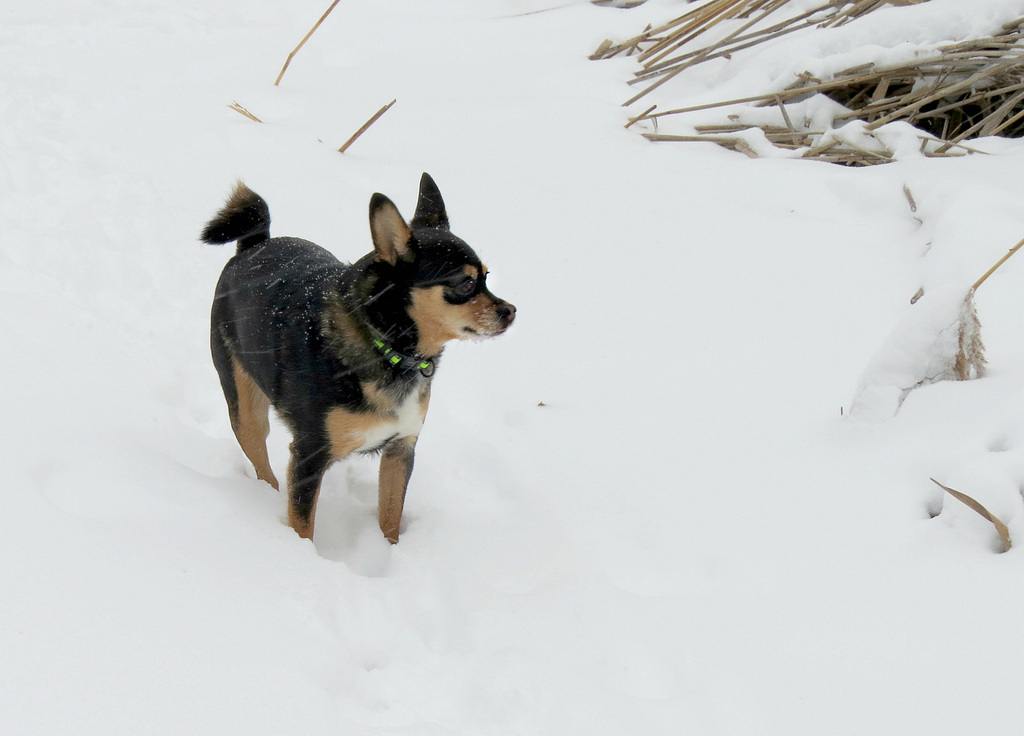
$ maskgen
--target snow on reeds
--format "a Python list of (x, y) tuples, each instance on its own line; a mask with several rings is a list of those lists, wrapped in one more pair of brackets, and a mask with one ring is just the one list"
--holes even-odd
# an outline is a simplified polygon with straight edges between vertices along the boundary
[[(658, 111), (654, 104), (629, 120), (627, 127), (643, 121), (650, 123), (643, 135), (653, 141), (709, 141), (754, 156), (778, 154), (850, 165), (868, 165), (892, 161), (899, 147), (879, 129), (890, 123), (906, 123), (916, 128), (920, 152), (929, 157), (964, 155), (973, 151), (963, 141), (986, 136), (1024, 137), (1024, 17), (1005, 24), (997, 34), (939, 47), (912, 60), (890, 65), (869, 62), (820, 78), (804, 72), (785, 88), (698, 105)], [(850, 23), (884, 6), (918, 4), (929, 0), (831, 0), (802, 13), (791, 0), (712, 0), (670, 21), (617, 44), (606, 40), (590, 58), (603, 59), (623, 54), (635, 55), (642, 67), (630, 84), (643, 86), (624, 105), (632, 105), (674, 78), (712, 59), (729, 59), (737, 52), (796, 33), (809, 33)], [(692, 134), (659, 133), (658, 122), (712, 109), (723, 109), (722, 123), (694, 126)], [(827, 98), (836, 110), (830, 115), (806, 115), (800, 105), (819, 96)], [(779, 111), (766, 123), (764, 113), (743, 116), (743, 110), (774, 107)], [(714, 41), (703, 43), (703, 36), (714, 28)]]

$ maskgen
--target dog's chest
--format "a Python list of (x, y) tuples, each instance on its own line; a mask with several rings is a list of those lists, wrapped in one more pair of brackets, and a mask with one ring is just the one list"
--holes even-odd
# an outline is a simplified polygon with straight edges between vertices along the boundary
[(332, 453), (335, 459), (341, 459), (353, 453), (368, 452), (379, 449), (389, 440), (418, 435), (424, 420), (426, 408), (426, 391), (412, 390), (398, 401), (390, 400), (368, 388), (364, 387), (367, 403), (376, 410), (368, 411), (354, 411), (341, 407), (331, 410), (326, 417), (326, 428), (330, 438)]
[(364, 434), (363, 443), (356, 451), (362, 452), (373, 450), (379, 447), (387, 440), (394, 437), (405, 437), (419, 434), (424, 420), (424, 413), (422, 403), (418, 392), (410, 392), (408, 396), (374, 426), (367, 428)]

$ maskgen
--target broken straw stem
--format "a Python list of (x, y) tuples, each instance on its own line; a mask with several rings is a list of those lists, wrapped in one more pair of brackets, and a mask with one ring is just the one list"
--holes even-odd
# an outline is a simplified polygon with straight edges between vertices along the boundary
[(385, 113), (394, 105), (397, 100), (395, 99), (379, 110), (365, 123), (338, 149), (340, 153), (344, 153), (354, 141), (358, 138)]
[(995, 264), (980, 278), (971, 286), (970, 293), (974, 293), (990, 276), (1024, 245), (1024, 238), (1014, 246)]
[(341, 0), (334, 0), (330, 6), (306, 35), (288, 56), (274, 84), (276, 86), (278, 86), (285, 72), (291, 63), (292, 59), (319, 27), (340, 1)]
[(264, 123), (261, 119), (249, 111), (243, 106), (236, 101), (226, 106), (251, 120), (260, 123)]

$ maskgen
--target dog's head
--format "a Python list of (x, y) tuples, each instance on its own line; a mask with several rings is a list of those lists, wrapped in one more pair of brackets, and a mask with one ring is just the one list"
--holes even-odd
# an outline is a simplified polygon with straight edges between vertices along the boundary
[(515, 317), (515, 307), (491, 293), (486, 286), (487, 270), (470, 246), (450, 232), (448, 218), (440, 192), (430, 175), (424, 173), (421, 179), (417, 207), (411, 223), (406, 223), (393, 203), (382, 194), (374, 194), (370, 203), (370, 223), (376, 261), (391, 273), (395, 285), (407, 290), (406, 311), (415, 324), (419, 335), (419, 353), (426, 356), (438, 354), (446, 342), (456, 339), (486, 338), (500, 334), (509, 328)]

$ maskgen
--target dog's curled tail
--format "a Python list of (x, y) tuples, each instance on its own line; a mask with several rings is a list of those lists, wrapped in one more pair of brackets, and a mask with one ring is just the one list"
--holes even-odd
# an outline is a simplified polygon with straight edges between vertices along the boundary
[(238, 240), (238, 253), (269, 239), (270, 217), (269, 209), (264, 199), (251, 190), (239, 180), (234, 191), (224, 206), (213, 219), (208, 222), (201, 235), (202, 241), (211, 244), (223, 244)]

